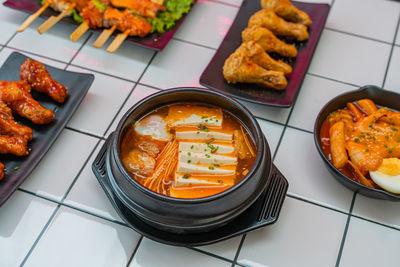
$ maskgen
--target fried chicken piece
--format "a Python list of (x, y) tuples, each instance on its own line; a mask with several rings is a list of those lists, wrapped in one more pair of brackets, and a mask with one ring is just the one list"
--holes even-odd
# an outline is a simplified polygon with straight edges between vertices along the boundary
[(112, 0), (112, 5), (116, 7), (129, 9), (130, 10), (134, 10), (138, 12), (141, 16), (152, 18), (155, 18), (158, 12), (161, 11), (165, 11), (166, 9), (163, 5), (150, 0)]
[(145, 20), (136, 16), (127, 10), (123, 12), (116, 9), (111, 8), (107, 8), (104, 13), (103, 17), (106, 22), (106, 27), (108, 27), (116, 24), (119, 31), (124, 32), (129, 30), (129, 36), (138, 36), (143, 37), (150, 33), (151, 29), (151, 25)]
[(65, 100), (67, 95), (67, 88), (62, 85), (62, 84), (51, 78), (51, 76), (42, 63), (33, 60), (28, 58), (21, 66), (20, 71), (20, 76), (21, 80), (25, 80), (31, 87), (34, 91), (42, 92), (47, 94), (55, 101), (62, 104)]
[(309, 35), (307, 29), (307, 27), (301, 24), (294, 23), (288, 22), (276, 15), (274, 11), (266, 9), (263, 9), (253, 14), (249, 21), (248, 25), (249, 27), (257, 25), (264, 27), (272, 31), (275, 35), (280, 36), (293, 36), (296, 40), (300, 41), (304, 41), (308, 39)]
[(32, 140), (33, 136), (33, 131), (30, 127), (24, 126), (21, 125), (14, 121), (13, 114), (12, 116), (12, 111), (4, 102), (0, 101), (0, 135), (18, 136), (23, 138), (27, 140), (28, 141)]
[(54, 115), (53, 111), (45, 108), (30, 95), (31, 88), (26, 81), (0, 81), (0, 99), (8, 105), (12, 110), (16, 112), (21, 116), (27, 118), (33, 122), (37, 124), (47, 124), (51, 122)]
[(12, 154), (18, 156), (25, 156), (29, 154), (29, 152), (27, 146), (27, 140), (21, 137), (13, 136), (0, 136), (0, 154)]
[(282, 90), (286, 88), (287, 82), (283, 72), (279, 71), (275, 71), (267, 70), (250, 60), (250, 58), (242, 53), (238, 49), (228, 57), (223, 67), (223, 74), (228, 83), (235, 83), (239, 82), (252, 83), (256, 83), (264, 85), (278, 90)]
[(297, 49), (292, 45), (287, 44), (275, 36), (271, 31), (266, 28), (262, 27), (258, 25), (251, 26), (253, 27), (248, 27), (242, 31), (242, 38), (243, 42), (254, 41), (262, 47), (265, 51), (270, 52), (274, 52), (286, 57), (297, 57)]
[(258, 65), (268, 70), (280, 71), (284, 73), (284, 74), (288, 74), (292, 72), (291, 66), (280, 60), (275, 60), (268, 55), (260, 45), (253, 41), (251, 41), (242, 43), (240, 47), (235, 51), (237, 57), (241, 57), (246, 56), (252, 61)]
[(308, 15), (304, 12), (298, 9), (288, 0), (261, 0), (261, 4), (262, 8), (267, 9), (274, 11), (277, 15), (289, 21), (302, 24), (306, 26), (310, 26), (312, 22)]

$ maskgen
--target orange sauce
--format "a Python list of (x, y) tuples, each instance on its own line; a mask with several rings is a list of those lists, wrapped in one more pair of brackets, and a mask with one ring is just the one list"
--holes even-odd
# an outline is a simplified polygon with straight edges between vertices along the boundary
[[(234, 170), (234, 174), (218, 175), (209, 175), (202, 173), (193, 173), (190, 178), (199, 178), (214, 183), (213, 185), (197, 184), (193, 184), (189, 183), (185, 185), (175, 186), (175, 176), (177, 165), (174, 170), (168, 177), (164, 177), (162, 182), (156, 186), (152, 183), (151, 189), (147, 186), (151, 177), (147, 177), (134, 172), (130, 172), (131, 177), (143, 185), (158, 193), (179, 198), (197, 198), (209, 196), (219, 193), (231, 187), (241, 181), (247, 174), (254, 164), (255, 157), (251, 156), (243, 159), (237, 158), (237, 164), (234, 166), (221, 166), (214, 164), (216, 169), (220, 167), (229, 170)], [(148, 141), (155, 143), (160, 152), (161, 152), (167, 142), (154, 142), (150, 136), (141, 136), (134, 131), (134, 124), (127, 132), (123, 139), (121, 146), (121, 159), (126, 158), (133, 149), (137, 149), (137, 143), (141, 140), (148, 138)], [(216, 132), (233, 133), (235, 129), (240, 131), (241, 124), (237, 118), (223, 111), (219, 113), (215, 111), (216, 107), (210, 107), (214, 109), (212, 114), (202, 114), (205, 116), (222, 119), (222, 127), (212, 126), (206, 126), (211, 131)], [(176, 110), (187, 112), (196, 110), (196, 106), (205, 107), (201, 105), (190, 104), (178, 107), (173, 105), (160, 108), (146, 115), (143, 119), (152, 115), (158, 115), (167, 119), (170, 107)], [(178, 126), (170, 128), (170, 133), (175, 137), (175, 130), (180, 131), (188, 131), (199, 130), (198, 126), (194, 125), (188, 126)], [(235, 141), (233, 137), (232, 140), (218, 140), (212, 141), (211, 145), (233, 145), (235, 148)], [(250, 141), (253, 151), (256, 151), (255, 146), (247, 132), (245, 133)], [(192, 143), (201, 142), (206, 143), (211, 141), (207, 140), (192, 139)], [(220, 154), (226, 156), (237, 156), (236, 152), (229, 154)], [(182, 114), (181, 117), (184, 118), (190, 117), (186, 114)], [(196, 166), (202, 166), (205, 164), (197, 164)], [(175, 117), (173, 121), (178, 121)], [(181, 141), (186, 142), (183, 138)], [(157, 188), (157, 190), (152, 189)]]

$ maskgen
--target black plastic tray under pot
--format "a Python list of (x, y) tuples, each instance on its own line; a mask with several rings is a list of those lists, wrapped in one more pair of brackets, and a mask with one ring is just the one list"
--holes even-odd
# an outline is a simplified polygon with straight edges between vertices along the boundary
[(376, 105), (400, 111), (400, 94), (382, 89), (376, 86), (370, 85), (360, 87), (362, 88), (342, 94), (332, 99), (322, 108), (316, 119), (314, 127), (314, 141), (320, 155), (328, 169), (335, 179), (350, 189), (366, 196), (373, 198), (395, 201), (400, 201), (400, 195), (393, 194), (383, 190), (368, 187), (357, 182), (349, 178), (338, 170), (333, 165), (325, 156), (322, 150), (320, 142), (320, 138), (321, 127), (324, 121), (328, 116), (331, 113), (339, 109), (345, 108), (347, 103), (367, 98), (372, 100)]
[(197, 233), (174, 233), (161, 230), (151, 225), (147, 224), (132, 212), (127, 206), (129, 206), (129, 201), (125, 196), (118, 194), (115, 182), (109, 167), (109, 159), (107, 151), (110, 149), (110, 145), (113, 138), (113, 134), (111, 134), (101, 149), (92, 166), (94, 173), (114, 208), (122, 219), (132, 228), (139, 233), (153, 240), (170, 245), (191, 247), (196, 246), (206, 245), (224, 240), (274, 223), (277, 221), (288, 187), (288, 182), (274, 165), (271, 175), (271, 181), (257, 200), (247, 209), (241, 214), (225, 225), (216, 229), (209, 231)]
[[(115, 194), (124, 205), (145, 223), (163, 231), (168, 231), (174, 233), (189, 233), (209, 231), (221, 227), (241, 214), (257, 200), (271, 180), (272, 163), (269, 147), (256, 120), (250, 112), (238, 102), (220, 93), (205, 89), (197, 88), (176, 88), (156, 93), (139, 102), (125, 114), (118, 125), (109, 147), (106, 152), (107, 157), (106, 166), (107, 174), (112, 182), (112, 187)], [(171, 104), (190, 102), (209, 104), (219, 106), (239, 119), (246, 128), (254, 142), (257, 150), (256, 160), (252, 168), (244, 179), (231, 188), (213, 196), (194, 199), (183, 199), (170, 197), (158, 194), (146, 188), (132, 178), (124, 167), (119, 156), (122, 139), (132, 124), (150, 112), (160, 107)], [(97, 167), (93, 164), (95, 175)]]

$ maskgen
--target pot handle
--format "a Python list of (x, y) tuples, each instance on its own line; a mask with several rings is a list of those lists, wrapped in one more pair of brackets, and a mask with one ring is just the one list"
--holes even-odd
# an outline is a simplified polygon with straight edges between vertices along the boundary
[(262, 206), (259, 210), (261, 211), (258, 216), (257, 221), (262, 224), (269, 224), (274, 222), (277, 220), (286, 195), (287, 190), (289, 185), (287, 180), (279, 170), (273, 163), (272, 165), (271, 180), (267, 187), (262, 194), (260, 198), (262, 199)]
[(106, 167), (107, 152), (112, 141), (114, 134), (114, 132), (109, 135), (109, 136), (106, 140), (95, 159), (92, 164), (92, 170), (94, 174), (101, 184), (105, 190), (105, 191), (109, 191), (109, 189), (108, 188), (104, 188), (104, 183), (108, 184), (107, 179), (108, 181), (108, 177)]

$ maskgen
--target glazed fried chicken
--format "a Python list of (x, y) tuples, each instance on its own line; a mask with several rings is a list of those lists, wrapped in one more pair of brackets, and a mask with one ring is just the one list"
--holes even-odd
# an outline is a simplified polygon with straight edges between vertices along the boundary
[(308, 15), (304, 12), (298, 9), (288, 0), (261, 0), (261, 4), (262, 8), (274, 11), (277, 15), (289, 21), (302, 24), (306, 26), (310, 26), (312, 22)]
[(134, 10), (138, 12), (141, 16), (152, 18), (155, 18), (158, 12), (160, 11), (164, 11), (166, 10), (164, 6), (163, 5), (150, 0), (112, 0), (112, 5), (116, 7), (129, 9), (130, 10)]
[(274, 52), (286, 57), (297, 57), (297, 49), (292, 45), (287, 44), (276, 37), (271, 31), (266, 28), (262, 27), (258, 25), (253, 25), (255, 26), (247, 27), (242, 33), (242, 38), (243, 42), (254, 41), (262, 47), (265, 51), (270, 52)]
[(27, 118), (36, 124), (47, 124), (51, 122), (54, 115), (53, 111), (45, 108), (30, 95), (31, 88), (27, 82), (23, 81), (0, 81), (0, 100), (7, 104), (10, 108), (21, 116)]
[(4, 102), (0, 101), (0, 134), (2, 135), (15, 136), (21, 137), (27, 140), (28, 141), (32, 140), (33, 135), (33, 131), (30, 127), (24, 126), (21, 125), (14, 121), (14, 120), (11, 109), (7, 106)]
[(301, 41), (306, 41), (309, 37), (309, 33), (308, 35), (307, 27), (301, 24), (294, 23), (288, 22), (276, 15), (274, 11), (266, 9), (262, 9), (254, 14), (252, 16), (249, 20), (248, 26), (250, 27), (256, 25), (264, 27), (268, 29), (276, 35), (279, 36), (293, 36), (296, 40)]
[(286, 88), (287, 82), (283, 72), (279, 71), (275, 71), (267, 70), (253, 62), (241, 49), (237, 49), (234, 53), (230, 55), (226, 61), (223, 67), (223, 74), (228, 83), (235, 83), (239, 82), (252, 83), (256, 83), (264, 85), (275, 89), (282, 90)]
[(145, 20), (136, 16), (127, 10), (122, 12), (116, 9), (111, 8), (107, 8), (104, 13), (103, 17), (106, 21), (108, 25), (104, 26), (111, 26), (116, 24), (119, 31), (124, 32), (129, 30), (129, 36), (138, 36), (143, 37), (150, 33), (151, 29), (151, 25)]
[(12, 154), (18, 156), (25, 156), (29, 154), (29, 151), (27, 147), (27, 140), (21, 137), (13, 136), (0, 136), (0, 154)]
[(31, 87), (34, 91), (42, 92), (47, 94), (55, 101), (60, 103), (64, 102), (67, 95), (67, 89), (63, 85), (51, 78), (50, 74), (45, 68), (43, 64), (39, 62), (28, 58), (21, 67), (20, 72), (20, 76), (21, 80), (25, 80)]
[(236, 52), (236, 56), (241, 57), (248, 57), (252, 61), (258, 65), (268, 70), (280, 71), (285, 74), (289, 74), (292, 70), (291, 66), (280, 60), (275, 60), (270, 57), (264, 50), (260, 45), (253, 41), (248, 41), (250, 42), (245, 42), (238, 48)]

